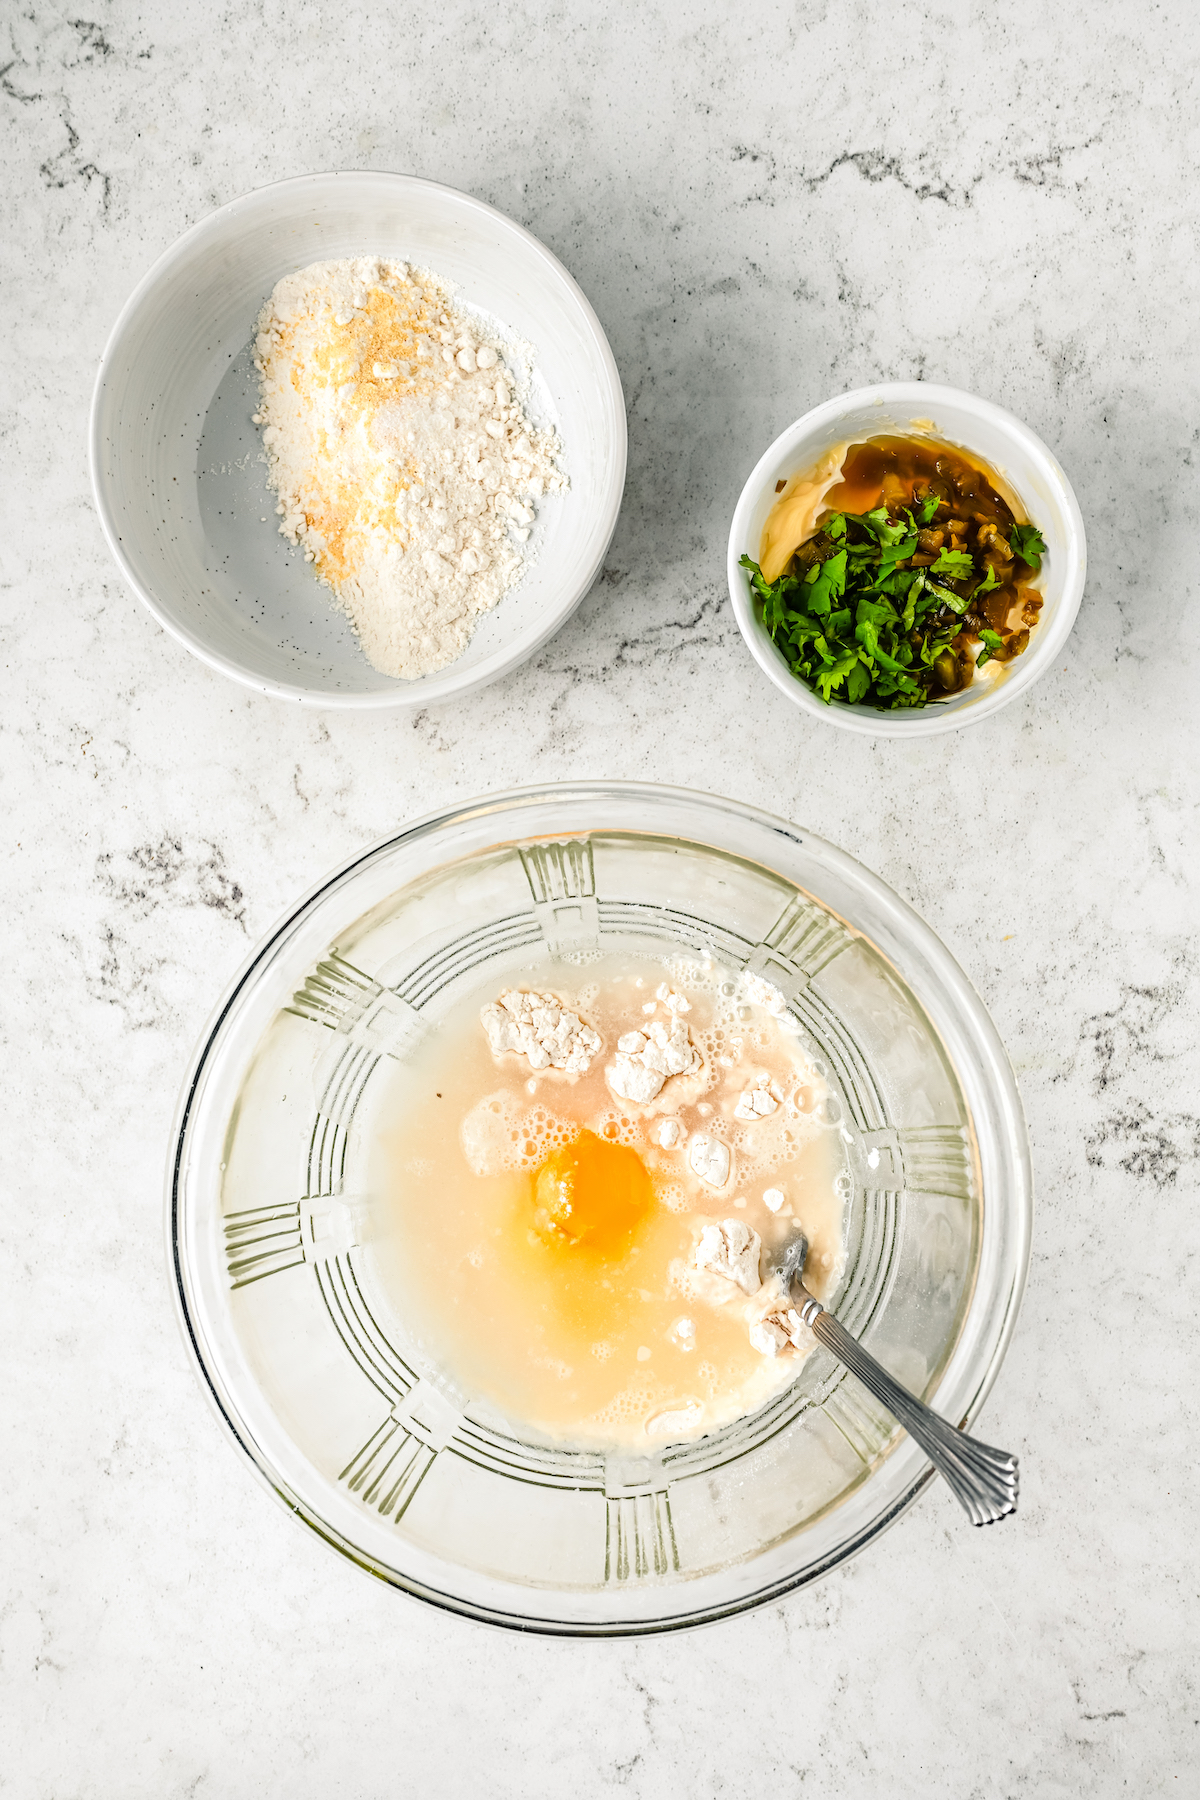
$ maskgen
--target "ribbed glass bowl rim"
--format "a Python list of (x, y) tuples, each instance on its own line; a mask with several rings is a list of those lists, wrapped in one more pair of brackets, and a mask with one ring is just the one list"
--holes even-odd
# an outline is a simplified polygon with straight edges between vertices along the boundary
[[(201, 1328), (190, 1297), (181, 1216), (187, 1172), (189, 1127), (205, 1076), (221, 1053), (221, 1040), (231, 1016), (262, 970), (314, 910), (399, 846), (430, 840), (485, 817), (495, 821), (494, 844), (545, 834), (519, 831), (520, 816), (541, 805), (612, 804), (612, 819), (575, 830), (635, 830), (700, 844), (710, 843), (693, 828), (707, 815), (758, 844), (712, 844), (802, 885), (786, 868), (789, 845), (814, 857), (832, 879), (874, 900), (889, 927), (866, 940), (900, 972), (915, 959), (944, 984), (970, 1037), (985, 1055), (1007, 1129), (1011, 1184), (1006, 1191), (1007, 1245), (991, 1296), (981, 1296), (975, 1283), (963, 1327), (981, 1303), (993, 1314), (987, 1359), (972, 1375), (971, 1389), (954, 1422), (968, 1425), (987, 1398), (1012, 1338), (1028, 1271), (1033, 1202), (1030, 1146), (1015, 1077), (995, 1025), (967, 976), (931, 928), (880, 878), (820, 835), (749, 804), (701, 791), (655, 783), (582, 781), (538, 784), (489, 793), (427, 813), (349, 858), (310, 888), (259, 941), (224, 991), (197, 1040), (176, 1104), (165, 1183), (166, 1254), (175, 1312), (187, 1351), (210, 1405), (259, 1479), (282, 1506), (357, 1567), (416, 1599), (456, 1615), (534, 1635), (586, 1638), (650, 1636), (699, 1627), (755, 1609), (820, 1579), (873, 1542), (911, 1506), (935, 1473), (922, 1465), (897, 1497), (827, 1556), (757, 1590), (680, 1615), (598, 1622), (514, 1615), (430, 1587), (373, 1558), (330, 1525), (274, 1471), (242, 1428), (234, 1395), (227, 1395), (203, 1351)], [(691, 812), (691, 825), (665, 817), (652, 827), (630, 824), (617, 816), (622, 805)], [(564, 824), (554, 829), (569, 837), (573, 828)], [(431, 867), (454, 859), (438, 854)]]

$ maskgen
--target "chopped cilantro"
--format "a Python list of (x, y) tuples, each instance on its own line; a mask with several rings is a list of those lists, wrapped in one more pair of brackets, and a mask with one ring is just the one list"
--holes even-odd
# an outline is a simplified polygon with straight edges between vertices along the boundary
[[(865, 514), (838, 513), (828, 516), (777, 581), (769, 585), (750, 556), (742, 557), (765, 627), (795, 674), (828, 703), (835, 699), (882, 709), (919, 708), (958, 689), (969, 666), (958, 639), (979, 641), (978, 668), (998, 654), (1019, 654), (974, 610), (979, 599), (1014, 579), (1010, 573), (1000, 574), (985, 548), (948, 547), (937, 527), (929, 550), (919, 553), (919, 536), (948, 502), (932, 492), (911, 506), (877, 507)], [(1036, 572), (1047, 546), (1035, 526), (1013, 526), (1006, 532), (1016, 561)]]
[(960, 615), (966, 612), (969, 602), (967, 597), (957, 594), (944, 586), (926, 578), (925, 583), (926, 589), (953, 612)]
[(1038, 529), (1031, 525), (1014, 525), (1008, 532), (1009, 541), (1016, 556), (1032, 570), (1036, 573), (1040, 568), (1042, 557), (1047, 553), (1047, 544)]
[(973, 560), (969, 552), (941, 549), (932, 567), (932, 573), (945, 575), (958, 579), (968, 579), (974, 572)]
[(1003, 640), (999, 634), (989, 628), (983, 628), (980, 633), (980, 637), (983, 647), (976, 660), (976, 667), (982, 666), (990, 660), (996, 651), (1000, 650), (1003, 646)]

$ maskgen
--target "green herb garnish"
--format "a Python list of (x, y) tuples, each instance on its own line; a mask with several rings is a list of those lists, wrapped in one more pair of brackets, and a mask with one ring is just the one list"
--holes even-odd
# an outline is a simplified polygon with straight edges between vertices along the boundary
[(794, 563), (774, 584), (765, 583), (758, 565), (747, 555), (740, 560), (762, 605), (763, 622), (795, 673), (828, 702), (836, 698), (886, 709), (925, 706), (936, 683), (952, 692), (958, 662), (953, 647), (975, 591), (997, 585), (994, 569), (978, 567), (968, 550), (941, 549), (931, 565), (912, 567), (919, 526), (927, 522), (939, 501), (931, 495), (919, 506), (916, 519), (907, 507), (892, 515), (882, 506), (865, 515), (833, 514), (806, 548), (819, 558), (800, 570)]
[(974, 573), (973, 559), (969, 552), (942, 549), (931, 567), (931, 573), (935, 575), (940, 574), (960, 579), (969, 579)]
[[(763, 624), (793, 673), (825, 701), (867, 705), (883, 710), (924, 707), (968, 687), (975, 668), (1023, 653), (1029, 629), (1010, 630), (1011, 611), (1019, 602), (1023, 626), (1034, 624), (1042, 600), (1022, 587), (1046, 553), (1045, 541), (1034, 525), (1018, 525), (979, 471), (949, 450), (881, 439), (856, 448), (860, 479), (877, 480), (888, 499), (865, 513), (833, 512), (794, 553), (777, 580), (768, 584), (754, 559), (741, 556)], [(904, 486), (901, 495), (888, 479), (889, 457)]]
[(980, 633), (980, 637), (983, 647), (976, 660), (976, 668), (980, 667), (987, 663), (997, 651), (1003, 647), (1003, 640), (999, 634), (989, 628), (983, 628)]
[(1014, 525), (1008, 529), (1008, 539), (1015, 555), (1035, 573), (1040, 569), (1041, 561), (1047, 550), (1046, 542), (1037, 528), (1032, 525)]

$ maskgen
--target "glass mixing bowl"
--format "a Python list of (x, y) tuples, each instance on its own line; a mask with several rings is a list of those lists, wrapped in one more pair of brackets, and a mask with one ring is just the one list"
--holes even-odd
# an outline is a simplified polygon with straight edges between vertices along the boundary
[(1012, 1071), (985, 1008), (943, 945), (896, 895), (847, 855), (793, 824), (725, 799), (633, 783), (562, 785), (497, 795), (426, 818), (360, 856), (313, 890), (258, 948), (224, 997), (199, 1046), (181, 1098), (167, 1188), (169, 1253), (183, 1329), (210, 1398), (252, 1467), (291, 1511), (352, 1561), (406, 1592), (464, 1615), (525, 1630), (585, 1636), (658, 1632), (726, 1617), (814, 1580), (868, 1544), (910, 1504), (933, 1472), (917, 1447), (821, 1347), (803, 1361), (794, 1384), (755, 1414), (695, 1441), (629, 1453), (548, 1444), (500, 1423), (484, 1404), (460, 1403), (406, 1328), (373, 1247), (385, 1225), (366, 1176), (390, 1059), (406, 1059), (463, 995), (493, 977), (497, 992), (536, 956), (577, 962), (596, 950), (709, 955), (728, 968), (758, 971), (780, 988), (828, 1082), (850, 1161), (846, 1270), (833, 1309), (893, 1373), (955, 1423), (970, 1424), (988, 1392), (1013, 1329), (1030, 1250), (1031, 1182), (1028, 1141)]

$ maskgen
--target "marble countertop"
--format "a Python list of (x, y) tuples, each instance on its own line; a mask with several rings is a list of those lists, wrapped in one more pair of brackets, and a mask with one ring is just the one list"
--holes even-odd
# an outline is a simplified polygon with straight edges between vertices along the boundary
[[(441, 1799), (793, 1794), (1007, 1796), (1186, 1792), (1200, 1756), (1195, 1540), (1200, 962), (1197, 952), (1196, 650), (1189, 632), (1200, 411), (1195, 86), (1200, 20), (1182, 3), (1002, 7), (723, 4), (394, 8), (274, 1), (233, 12), (98, 0), (86, 19), (34, 0), (2, 26), (0, 104), (6, 132), (3, 608), (4, 1168), (0, 1269), (5, 1519), (0, 1598), (0, 1793), (5, 1800), (431, 1794)], [(1029, 1287), (1014, 1343), (979, 1427), (1023, 1456), (1023, 1509), (1013, 1522), (976, 1534), (936, 1485), (881, 1544), (816, 1588), (739, 1622), (665, 1642), (583, 1645), (519, 1640), (437, 1616), (359, 1576), (269, 1502), (219, 1435), (183, 1353), (164, 1276), (160, 1188), (170, 1119), (187, 1054), (216, 994), (258, 936), (321, 872), (410, 816), (453, 799), (535, 778), (655, 778), (727, 793), (806, 822), (889, 880), (940, 933), (986, 998), (1016, 1064), (1033, 1139), (1039, 1206)], [(629, 403), (627, 498), (603, 577), (570, 623), (526, 669), (458, 705), (386, 718), (306, 712), (239, 690), (184, 653), (127, 592), (103, 544), (90, 497), (84, 425), (100, 347), (133, 282), (182, 229), (243, 190), (308, 169), (361, 166), (421, 173), (476, 193), (529, 226), (575, 273), (610, 335)], [(977, 730), (909, 745), (843, 735), (792, 710), (744, 652), (724, 591), (723, 552), (732, 502), (764, 443), (813, 403), (863, 381), (914, 376), (969, 388), (1016, 411), (1056, 449), (1078, 492), (1090, 539), (1089, 589), (1062, 661), (1031, 695)]]

